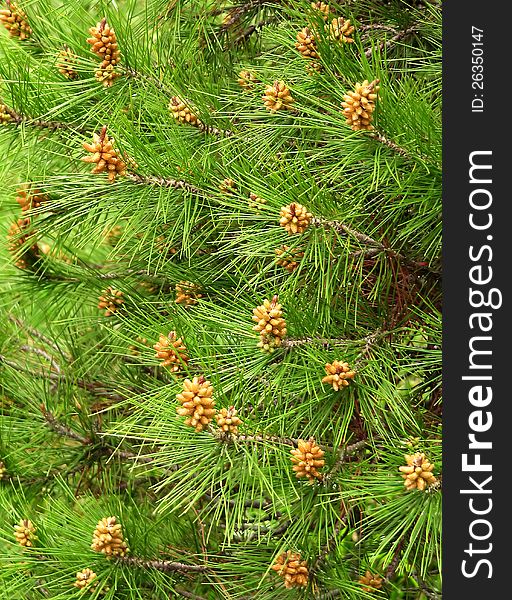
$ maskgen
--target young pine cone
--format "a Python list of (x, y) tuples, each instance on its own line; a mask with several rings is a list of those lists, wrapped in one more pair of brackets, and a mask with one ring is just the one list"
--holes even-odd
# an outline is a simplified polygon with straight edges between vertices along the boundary
[(72, 80), (77, 78), (78, 74), (74, 68), (77, 58), (75, 54), (71, 50), (69, 47), (65, 46), (64, 48), (60, 50), (57, 61), (57, 67), (59, 71), (62, 75), (68, 79)]
[(36, 189), (33, 190), (21, 188), (17, 190), (16, 202), (17, 201), (21, 208), (22, 212), (25, 212), (32, 209), (36, 209), (40, 207), (42, 203), (48, 200), (48, 196), (40, 192), (40, 190)]
[(256, 194), (251, 192), (249, 195), (248, 207), (252, 209), (260, 210), (267, 202), (267, 200), (260, 197)]
[(404, 479), (404, 484), (407, 490), (417, 489), (421, 491), (425, 490), (427, 487), (437, 482), (436, 478), (433, 474), (434, 465), (429, 462), (423, 453), (416, 453), (412, 455), (405, 455), (407, 466), (398, 467)]
[(282, 207), (280, 211), (280, 225), (284, 227), (289, 234), (303, 233), (309, 225), (312, 219), (312, 214), (308, 212), (305, 207), (297, 203), (291, 203), (290, 205)]
[(12, 116), (8, 108), (5, 104), (0, 103), (0, 125), (6, 125), (11, 122), (12, 118)]
[(232, 406), (227, 409), (223, 407), (215, 416), (216, 421), (219, 428), (224, 432), (234, 434), (236, 435), (238, 432), (238, 426), (242, 423), (241, 419), (237, 415), (237, 410)]
[(203, 124), (200, 120), (192, 111), (181, 98), (177, 96), (173, 96), (170, 100), (169, 105), (169, 109), (176, 120), (180, 123), (187, 123), (201, 129), (203, 128)]
[(175, 333), (177, 332), (171, 331), (167, 336), (160, 334), (158, 342), (153, 347), (156, 351), (155, 357), (162, 359), (161, 367), (170, 367), (171, 372), (177, 372), (181, 370), (183, 366), (187, 364), (189, 358), (186, 352), (187, 350), (181, 337), (177, 338)]
[(249, 91), (253, 89), (255, 83), (259, 82), (258, 81), (255, 75), (249, 71), (245, 70), (241, 70), (238, 75), (238, 83), (245, 91)]
[(332, 39), (339, 42), (344, 43), (353, 43), (355, 39), (349, 37), (353, 32), (355, 28), (350, 24), (350, 20), (346, 20), (342, 17), (332, 19), (329, 29), (329, 34)]
[(124, 304), (123, 292), (116, 290), (110, 286), (105, 290), (104, 290), (99, 298), (98, 309), (105, 309), (105, 316), (111, 316)]
[(199, 287), (191, 282), (183, 281), (175, 285), (176, 295), (175, 302), (179, 304), (192, 305), (197, 304), (197, 300), (203, 296), (199, 291)]
[(236, 184), (234, 180), (230, 178), (225, 178), (219, 185), (219, 190), (224, 194), (232, 194), (237, 188)]
[(371, 123), (379, 88), (378, 84), (379, 80), (375, 80), (370, 84), (367, 79), (361, 84), (356, 84), (355, 91), (348, 92), (344, 97), (344, 102), (340, 105), (344, 108), (343, 113), (346, 119), (347, 124), (349, 124), (354, 131), (365, 130), (373, 130)]
[(93, 533), (91, 548), (93, 551), (102, 553), (108, 556), (124, 556), (128, 554), (129, 550), (123, 536), (122, 528), (121, 524), (117, 523), (116, 516), (102, 518), (98, 523)]
[(95, 26), (89, 29), (91, 36), (87, 41), (91, 46), (91, 51), (102, 59), (101, 65), (96, 72), (96, 79), (108, 87), (112, 85), (113, 81), (121, 75), (114, 70), (119, 63), (121, 58), (114, 29), (109, 26), (105, 18)]
[(16, 540), (19, 545), (23, 547), (32, 547), (34, 543), (37, 538), (35, 534), (36, 529), (35, 528), (31, 521), (27, 519), (23, 519), (18, 524), (14, 526), (15, 533), (14, 534)]
[(304, 253), (298, 249), (292, 249), (288, 246), (284, 245), (275, 250), (277, 257), (276, 264), (283, 267), (290, 273), (294, 271), (299, 265), (300, 260), (304, 257)]
[(304, 58), (313, 59), (318, 59), (319, 55), (316, 47), (316, 43), (314, 35), (310, 28), (304, 27), (297, 35), (297, 40), (295, 44), (295, 47), (298, 51)]
[(301, 555), (288, 550), (287, 552), (282, 554), (277, 558), (276, 562), (271, 568), (279, 574), (284, 580), (285, 588), (304, 587), (308, 584), (309, 573), (306, 561), (301, 560)]
[(26, 231), (30, 226), (30, 218), (21, 218), (10, 225), (7, 235), (8, 247), (9, 252), (15, 259), (15, 266), (21, 269), (25, 269), (39, 257), (39, 249), (36, 243), (27, 248), (24, 248), (28, 241), (35, 238), (34, 233), (27, 233)]
[(323, 2), (311, 2), (311, 8), (315, 11), (316, 11), (320, 12), (323, 16), (323, 20), (328, 20), (330, 12), (330, 6), (327, 4)]
[(363, 586), (363, 591), (369, 593), (374, 592), (382, 588), (383, 582), (383, 578), (367, 570), (364, 575), (359, 578), (358, 582)]
[(256, 322), (252, 329), (260, 333), (260, 343), (257, 345), (264, 351), (270, 351), (274, 348), (281, 345), (282, 340), (286, 335), (287, 331), (286, 326), (286, 322), (282, 315), (282, 306), (278, 302), (278, 297), (276, 294), (271, 301), (265, 299), (263, 304), (254, 309), (252, 320)]
[(337, 391), (341, 388), (349, 385), (351, 379), (353, 379), (356, 373), (349, 367), (348, 363), (334, 360), (332, 364), (329, 363), (324, 366), (327, 374), (322, 380), (322, 383), (327, 383), (333, 386), (334, 390)]
[(290, 91), (283, 81), (275, 81), (274, 84), (266, 87), (264, 95), (262, 97), (263, 102), (267, 110), (273, 113), (277, 112), (279, 110), (291, 110), (295, 100), (291, 96)]
[(215, 403), (212, 397), (213, 388), (208, 380), (207, 382), (203, 376), (200, 377), (194, 377), (192, 381), (186, 378), (183, 384), (183, 391), (176, 396), (177, 401), (182, 405), (176, 409), (178, 416), (186, 416), (185, 424), (194, 427), (198, 433), (201, 431), (210, 423), (216, 412), (214, 407)]
[(93, 143), (91, 144), (84, 142), (82, 147), (93, 155), (82, 158), (82, 161), (90, 163), (96, 163), (91, 173), (97, 174), (107, 172), (109, 181), (113, 183), (117, 175), (122, 176), (126, 176), (126, 164), (119, 156), (113, 146), (114, 140), (110, 140), (106, 132), (108, 127), (104, 126), (99, 134), (93, 133)]
[(98, 576), (94, 573), (91, 569), (87, 568), (76, 573), (76, 580), (73, 585), (79, 589), (83, 589), (90, 585), (93, 580)]
[(314, 439), (310, 438), (308, 441), (298, 440), (298, 447), (291, 450), (292, 457), (291, 459), (294, 464), (293, 469), (296, 473), (297, 478), (307, 477), (312, 484), (315, 479), (321, 480), (324, 476), (317, 470), (325, 465), (325, 460), (323, 459), (324, 453), (316, 444)]
[(12, 37), (17, 37), (21, 40), (25, 40), (31, 35), (32, 31), (28, 23), (25, 12), (10, 0), (6, 0), (7, 8), (0, 10), (0, 21)]

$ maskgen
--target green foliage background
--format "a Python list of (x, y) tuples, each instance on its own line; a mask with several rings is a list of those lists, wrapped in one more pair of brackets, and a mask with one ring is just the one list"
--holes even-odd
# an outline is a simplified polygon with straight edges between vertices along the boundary
[[(334, 44), (320, 15), (304, 0), (277, 1), (35, 0), (22, 3), (34, 35), (22, 42), (0, 31), (0, 100), (20, 118), (0, 126), (2, 238), (20, 215), (15, 189), (30, 182), (50, 199), (30, 214), (33, 239), (20, 253), (26, 257), (33, 240), (52, 249), (20, 270), (5, 244), (0, 253), (0, 458), (6, 470), (0, 482), (0, 597), (22, 599), (90, 597), (110, 599), (219, 598), (440, 598), (441, 412), (441, 8), (436, 2), (364, 1), (329, 2), (334, 16), (348, 17), (355, 26), (354, 44)], [(221, 440), (212, 429), (197, 433), (176, 416), (176, 398), (183, 381), (160, 366), (152, 345), (173, 329), (184, 339), (190, 358), (186, 376), (204, 375), (213, 384), (217, 408), (235, 406), (243, 422), (238, 439)], [(110, 560), (90, 549), (92, 533), (99, 518), (117, 515), (134, 558), (206, 566), (204, 574)], [(105, 124), (118, 149), (135, 159), (137, 177), (119, 177), (112, 185), (80, 160), (87, 154), (82, 147)], [(122, 56), (122, 77), (107, 89), (93, 78), (98, 63), (86, 42), (88, 29), (104, 18), (115, 28)], [(288, 344), (269, 355), (258, 351), (251, 310), (277, 293), (288, 327)], [(342, 113), (343, 96), (364, 80), (381, 80), (373, 133), (350, 130)], [(293, 476), (289, 445), (311, 436), (326, 449), (323, 481), (311, 485)], [(405, 490), (398, 468), (412, 452), (423, 452), (434, 464), (438, 485), (425, 492)], [(298, 551), (311, 569), (308, 588), (285, 589), (271, 566), (283, 551)], [(307, 25), (316, 28), (323, 71), (308, 75), (305, 60), (295, 49), (296, 34)], [(279, 224), (280, 208), (297, 201), (317, 218), (302, 235), (290, 235)], [(295, 112), (268, 113), (260, 99), (267, 85), (283, 79), (295, 100)], [(347, 361), (358, 373), (349, 387), (337, 392), (322, 382), (326, 362)], [(185, 99), (213, 133), (175, 122), (167, 106), (174, 94)], [(38, 538), (35, 548), (23, 550), (14, 543), (13, 525), (26, 517), (35, 524)], [(108, 318), (97, 308), (98, 298), (108, 285), (124, 292), (124, 308)], [(67, 80), (56, 68), (57, 54), (66, 44), (77, 56), (78, 79)], [(193, 307), (175, 304), (175, 285), (182, 280), (199, 285), (202, 296)], [(275, 250), (284, 244), (305, 252), (292, 274), (277, 264)], [(93, 568), (100, 584), (91, 592), (73, 588), (77, 570)], [(357, 579), (368, 570), (385, 578), (381, 591), (365, 592)], [(258, 83), (245, 92), (236, 81), (242, 68), (254, 73)], [(218, 189), (226, 177), (238, 186), (232, 195)], [(266, 201), (257, 207), (249, 203), (250, 192)], [(117, 238), (107, 233), (119, 226)]]

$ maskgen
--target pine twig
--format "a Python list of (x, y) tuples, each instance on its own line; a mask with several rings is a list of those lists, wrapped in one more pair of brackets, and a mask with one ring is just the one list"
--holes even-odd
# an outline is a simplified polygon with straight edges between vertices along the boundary
[(118, 557), (116, 562), (127, 565), (139, 567), (145, 569), (152, 569), (167, 573), (180, 571), (181, 572), (198, 572), (203, 573), (207, 571), (208, 567), (204, 565), (189, 565), (182, 563), (166, 560), (150, 559), (146, 559), (134, 556), (126, 556), (124, 557)]
[(154, 185), (162, 187), (178, 189), (190, 192), (197, 195), (202, 195), (202, 190), (194, 185), (182, 180), (178, 180), (171, 178), (166, 178), (150, 175), (143, 175), (131, 173), (127, 173), (127, 177), (135, 183), (137, 184)]
[(59, 121), (52, 121), (36, 118), (31, 118), (26, 115), (21, 114), (11, 108), (7, 107), (5, 109), (6, 113), (10, 116), (15, 125), (26, 124), (38, 128), (47, 129), (51, 131), (64, 130), (70, 130), (82, 134), (87, 134), (91, 132), (83, 127)]
[[(392, 46), (406, 37), (416, 30), (417, 26), (418, 25), (414, 24), (413, 25), (404, 30), (402, 30), (395, 34), (391, 39), (381, 42), (378, 47), (379, 52)], [(365, 58), (371, 58), (375, 48), (368, 48), (365, 52)]]

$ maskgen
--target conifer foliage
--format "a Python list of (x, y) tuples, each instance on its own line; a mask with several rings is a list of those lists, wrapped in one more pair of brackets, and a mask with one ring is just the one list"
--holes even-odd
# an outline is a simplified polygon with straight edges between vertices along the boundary
[(441, 8), (437, 0), (363, 0), (359, 2), (292, 0), (65, 0), (4, 0), (0, 9), (0, 233), (4, 241), (0, 250), (0, 589), (2, 597), (17, 599), (103, 598), (107, 600), (222, 599), (438, 598), (440, 593), (442, 464), (441, 457), (441, 150)]

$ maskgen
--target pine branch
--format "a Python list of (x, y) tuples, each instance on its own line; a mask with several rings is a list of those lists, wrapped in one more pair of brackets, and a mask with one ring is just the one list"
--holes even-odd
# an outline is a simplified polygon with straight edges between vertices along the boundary
[[(405, 38), (412, 33), (417, 29), (417, 24), (413, 24), (408, 28), (397, 33), (390, 39), (386, 41), (381, 42), (378, 47), (378, 51), (381, 52), (385, 49), (389, 48), (398, 42)], [(367, 49), (364, 54), (366, 58), (371, 58), (375, 50), (373, 47)], [(383, 29), (383, 26), (379, 27)]]
[(5, 109), (6, 113), (10, 116), (15, 125), (23, 124), (38, 128), (47, 129), (51, 131), (68, 130), (81, 134), (89, 134), (91, 133), (87, 128), (59, 121), (49, 121), (42, 119), (29, 117), (19, 113), (13, 109), (6, 107)]
[(208, 571), (209, 567), (202, 565), (190, 565), (182, 563), (164, 560), (152, 559), (148, 559), (132, 556), (127, 556), (123, 557), (117, 557), (116, 561), (121, 564), (147, 569), (152, 569), (164, 572), (196, 572), (203, 573)]

